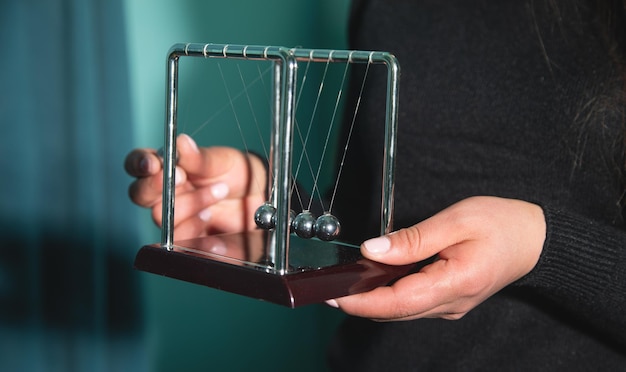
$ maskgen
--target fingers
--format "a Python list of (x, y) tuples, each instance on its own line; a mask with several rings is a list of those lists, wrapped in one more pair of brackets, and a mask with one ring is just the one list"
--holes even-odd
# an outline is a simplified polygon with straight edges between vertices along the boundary
[[(223, 147), (199, 148), (189, 135), (181, 134), (177, 139), (177, 161), (175, 178), (176, 186), (175, 194), (174, 233), (175, 239), (183, 239), (217, 233), (244, 231), (255, 228), (253, 216), (255, 209), (265, 201), (266, 170), (262, 160), (254, 156), (249, 156), (236, 149)], [(126, 172), (136, 178), (129, 188), (129, 194), (132, 201), (140, 206), (152, 208), (152, 217), (157, 226), (162, 226), (162, 203), (163, 177), (162, 160), (153, 149), (139, 149), (131, 152), (125, 160)]]
[[(264, 194), (266, 182), (266, 172), (265, 167), (261, 160), (254, 156), (249, 156), (236, 149), (224, 147), (199, 148), (190, 136), (182, 133), (177, 139), (177, 147), (178, 159), (175, 178), (177, 187), (177, 195), (182, 191), (211, 187), (216, 184), (222, 183), (228, 186), (228, 196), (232, 198), (241, 198), (253, 194)], [(138, 178), (130, 185), (129, 192), (131, 200), (138, 205), (146, 207), (152, 207), (161, 200), (163, 173), (161, 160), (157, 155), (156, 151), (149, 149), (138, 149), (131, 152), (125, 160), (125, 167), (128, 174)]]
[(254, 156), (249, 156), (239, 150), (228, 147), (217, 147), (199, 148), (192, 138), (185, 134), (178, 136), (177, 143), (179, 158), (178, 165), (186, 171), (188, 179), (196, 186), (201, 187), (220, 181), (224, 182), (229, 185), (231, 197), (241, 197), (254, 193), (264, 193), (266, 182), (266, 170), (261, 160)]
[[(255, 210), (262, 201), (259, 196), (252, 196), (247, 198), (233, 199), (224, 199), (225, 191), (215, 191), (223, 188), (219, 184), (215, 184), (212, 191), (209, 187), (184, 193), (178, 196), (174, 217), (174, 230), (175, 240), (214, 234), (247, 231), (257, 228), (253, 217)], [(162, 218), (161, 204), (160, 201), (152, 207), (152, 218), (157, 226), (161, 226)]]
[(210, 182), (223, 176), (232, 171), (235, 165), (239, 165), (242, 168), (241, 173), (246, 176), (247, 166), (244, 154), (237, 150), (227, 147), (217, 147), (199, 148), (192, 138), (185, 134), (181, 134), (177, 140), (177, 147), (179, 155), (179, 160), (178, 164), (188, 173), (190, 179), (195, 180), (206, 180)]
[(188, 239), (205, 236), (207, 235), (205, 227), (206, 223), (200, 217), (196, 216), (183, 221), (175, 228), (174, 233), (174, 238), (176, 241)]
[[(480, 254), (477, 254), (478, 260), (470, 258), (466, 259), (456, 259), (438, 260), (426, 266), (419, 272), (400, 279), (391, 286), (378, 288), (372, 291), (342, 298), (336, 300), (337, 305), (347, 313), (380, 321), (394, 321), (433, 317), (452, 319), (460, 318), (493, 293), (491, 284), (492, 280), (484, 278), (485, 268), (480, 263)], [(472, 242), (450, 248), (468, 252), (479, 252), (479, 244)], [(475, 267), (467, 267), (473, 263)]]
[(207, 230), (209, 234), (214, 234), (228, 232), (234, 232), (247, 231), (255, 229), (256, 225), (254, 221), (254, 212), (263, 201), (259, 196), (254, 196), (246, 198), (226, 200), (209, 208), (210, 218)]
[(147, 177), (155, 174), (161, 170), (161, 162), (153, 149), (135, 149), (128, 154), (125, 160), (124, 166), (126, 171), (130, 176), (137, 177)]
[(444, 277), (440, 274), (419, 272), (400, 279), (392, 286), (380, 287), (368, 292), (337, 299), (336, 303), (343, 311), (349, 314), (376, 320), (385, 320), (389, 321), (404, 320), (429, 316), (433, 310), (442, 304), (448, 302), (448, 294), (441, 290), (435, 290), (444, 286), (435, 279)]
[[(221, 182), (205, 187), (185, 192), (177, 192), (176, 199), (174, 222), (175, 226), (183, 221), (195, 216), (199, 216), (203, 220), (208, 221), (209, 217), (209, 213), (201, 213), (207, 208), (223, 200), (228, 197), (229, 189), (225, 183)], [(153, 209), (153, 218), (158, 225), (161, 225), (161, 220), (160, 199), (158, 199), (159, 205), (155, 205)]]
[[(205, 186), (213, 183), (231, 169), (234, 162), (232, 159), (237, 157), (244, 158), (243, 154), (233, 149), (222, 148), (216, 149), (199, 149), (195, 142), (187, 134), (181, 134), (177, 139), (177, 146), (178, 160), (175, 177), (176, 185), (182, 185), (187, 179), (191, 181), (198, 180), (202, 182), (197, 186)], [(130, 152), (125, 160), (125, 168), (128, 174), (138, 179), (130, 186), (129, 194), (134, 202), (142, 206), (152, 206), (156, 197), (162, 193), (162, 160), (154, 149), (137, 149)], [(245, 161), (240, 159), (240, 163)]]
[(177, 137), (176, 143), (178, 158), (178, 164), (182, 167), (191, 175), (193, 175), (192, 178), (200, 176), (209, 170), (201, 169), (204, 161), (203, 154), (194, 140), (188, 134), (182, 134)]
[[(145, 207), (152, 207), (162, 199), (163, 179), (163, 173), (161, 168), (154, 174), (147, 177), (141, 177), (132, 182), (129, 188), (129, 197), (137, 205)], [(176, 185), (180, 186), (184, 185), (187, 178), (186, 173), (178, 167), (176, 169), (175, 179)]]
[(464, 214), (460, 213), (456, 206), (445, 210), (428, 219), (408, 228), (399, 230), (387, 235), (365, 241), (361, 247), (362, 254), (366, 257), (375, 261), (392, 265), (403, 265), (418, 262), (430, 258), (445, 248), (462, 242), (470, 238), (465, 225), (470, 224)]

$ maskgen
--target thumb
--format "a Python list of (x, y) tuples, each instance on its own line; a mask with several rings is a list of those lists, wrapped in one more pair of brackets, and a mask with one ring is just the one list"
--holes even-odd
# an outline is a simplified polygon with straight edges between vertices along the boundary
[(365, 241), (361, 246), (361, 252), (365, 257), (375, 261), (391, 265), (402, 265), (414, 263), (430, 258), (448, 247), (455, 245), (465, 240), (467, 236), (462, 230), (455, 228), (456, 224), (452, 223), (444, 211), (413, 226), (396, 231), (392, 233)]
[(404, 265), (417, 262), (425, 259), (429, 257), (425, 251), (419, 229), (417, 225), (412, 227), (399, 230), (387, 235), (382, 236), (365, 241), (361, 246), (361, 251), (364, 256), (375, 261), (391, 265)]
[(239, 152), (229, 148), (222, 147), (200, 148), (192, 138), (186, 134), (180, 134), (177, 139), (177, 149), (179, 156), (178, 165), (182, 167), (192, 178), (211, 180), (223, 176), (230, 171), (233, 166), (234, 160), (243, 157)]
[(264, 194), (265, 186), (267, 182), (265, 167), (261, 159), (255, 156), (249, 156), (242, 151), (234, 148), (221, 146), (199, 147), (187, 134), (181, 134), (177, 139), (177, 149), (180, 155), (178, 165), (186, 172), (188, 179), (198, 187), (210, 186), (216, 182), (223, 182), (228, 185), (230, 197), (240, 197), (253, 194)]

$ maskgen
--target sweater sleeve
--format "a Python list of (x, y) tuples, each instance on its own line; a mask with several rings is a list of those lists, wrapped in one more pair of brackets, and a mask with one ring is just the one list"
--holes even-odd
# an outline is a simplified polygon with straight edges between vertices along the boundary
[(547, 228), (546, 239), (540, 260), (534, 269), (516, 284), (531, 287), (559, 304), (566, 311), (595, 329), (603, 338), (609, 337), (626, 349), (626, 231), (611, 225), (603, 224), (563, 210), (543, 205)]

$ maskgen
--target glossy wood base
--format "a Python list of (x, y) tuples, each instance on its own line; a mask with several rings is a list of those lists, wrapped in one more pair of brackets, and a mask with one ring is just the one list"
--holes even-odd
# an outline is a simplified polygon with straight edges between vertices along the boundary
[(275, 272), (265, 256), (267, 240), (263, 231), (258, 230), (253, 232), (212, 236), (176, 242), (173, 250), (166, 250), (158, 244), (147, 245), (141, 248), (135, 259), (135, 268), (144, 271), (210, 287), (282, 305), (292, 308), (371, 290), (377, 287), (386, 285), (409, 272), (413, 266), (388, 266), (361, 257), (358, 247), (341, 243), (302, 239), (294, 235), (290, 239), (289, 269), (283, 274)]

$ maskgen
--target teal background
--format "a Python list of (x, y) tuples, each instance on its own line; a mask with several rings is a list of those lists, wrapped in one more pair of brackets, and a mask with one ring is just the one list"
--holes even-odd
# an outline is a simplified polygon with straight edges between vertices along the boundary
[(112, 0), (4, 0), (0, 2), (0, 39), (6, 54), (0, 64), (0, 80), (3, 85), (0, 103), (0, 175), (0, 232), (3, 243), (0, 247), (0, 371), (219, 371), (324, 371), (325, 346), (343, 315), (321, 304), (293, 310), (262, 302), (132, 270), (133, 257), (141, 245), (160, 240), (148, 212), (131, 204), (125, 192), (132, 179), (123, 173), (123, 157), (134, 147), (161, 147), (163, 137), (166, 51), (176, 42), (204, 42), (338, 48), (345, 48), (348, 0), (299, 1), (285, 0), (182, 1)]

